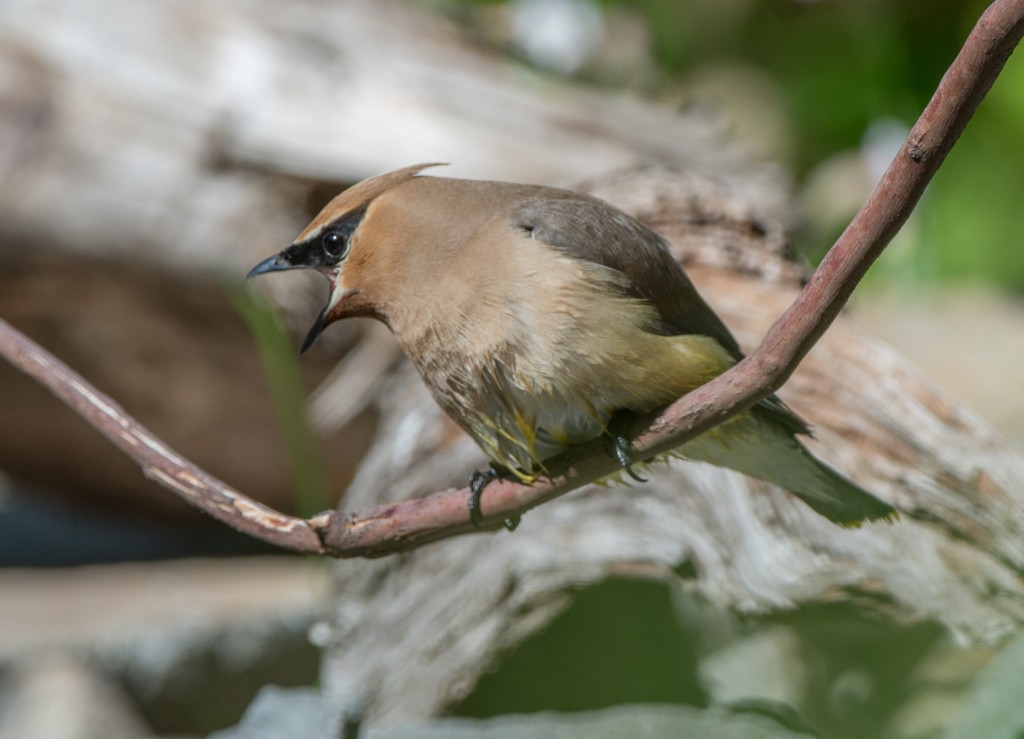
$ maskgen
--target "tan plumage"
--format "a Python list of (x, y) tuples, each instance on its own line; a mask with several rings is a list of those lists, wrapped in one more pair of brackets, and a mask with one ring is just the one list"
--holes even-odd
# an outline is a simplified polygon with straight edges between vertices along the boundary
[[(302, 267), (318, 269), (331, 280), (331, 296), (309, 335), (307, 346), (328, 323), (352, 315), (376, 316), (390, 327), (440, 405), (475, 439), (491, 460), (526, 480), (534, 479), (546, 459), (570, 446), (603, 434), (612, 415), (622, 411), (647, 412), (669, 402), (721, 373), (742, 356), (732, 335), (700, 297), (656, 233), (600, 200), (567, 191), (534, 186), (416, 176), (425, 164), (363, 181), (332, 200), (288, 249), (256, 266), (251, 274)], [(793, 435), (808, 432), (805, 424), (773, 396), (747, 412), (680, 448), (681, 455), (729, 467), (785, 486), (823, 514), (842, 523), (889, 516), (893, 510), (813, 458)]]

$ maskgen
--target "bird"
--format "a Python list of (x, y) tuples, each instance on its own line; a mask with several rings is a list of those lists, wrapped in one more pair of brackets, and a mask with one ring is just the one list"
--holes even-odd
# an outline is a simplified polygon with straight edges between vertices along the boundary
[[(736, 340), (698, 291), (657, 232), (601, 199), (569, 190), (536, 185), (427, 176), (421, 172), (437, 163), (415, 165), (363, 180), (332, 199), (287, 248), (255, 265), (247, 277), (300, 268), (321, 272), (329, 281), (328, 297), (301, 346), (304, 353), (328, 325), (345, 317), (371, 317), (385, 322), (443, 410), (478, 444), (490, 462), (489, 470), (472, 475), (469, 518), (479, 526), (483, 489), (496, 477), (532, 483), (545, 471), (545, 462), (571, 447), (603, 436), (610, 438), (621, 467), (637, 479), (628, 441), (614, 431), (618, 419), (650, 413), (726, 371), (744, 356)], [(671, 454), (724, 467), (782, 486), (832, 522), (845, 526), (897, 518), (895, 509), (816, 458), (799, 439), (811, 435), (810, 426), (774, 395), (676, 448)]]

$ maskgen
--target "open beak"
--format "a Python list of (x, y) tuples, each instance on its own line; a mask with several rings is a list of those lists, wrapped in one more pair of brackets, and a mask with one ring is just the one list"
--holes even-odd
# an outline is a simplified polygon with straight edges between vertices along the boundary
[[(303, 263), (295, 263), (291, 261), (290, 249), (285, 250), (262, 261), (252, 268), (246, 276), (247, 280), (259, 275), (274, 272), (307, 268), (317, 268)], [(310, 348), (326, 326), (326, 316), (330, 306), (330, 295), (328, 301), (321, 310), (301, 345), (300, 354), (305, 352)]]

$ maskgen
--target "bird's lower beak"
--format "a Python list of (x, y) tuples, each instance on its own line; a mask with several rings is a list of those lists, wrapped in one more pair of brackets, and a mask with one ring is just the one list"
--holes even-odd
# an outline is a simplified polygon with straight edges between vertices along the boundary
[(246, 276), (247, 280), (259, 275), (272, 272), (303, 268), (307, 265), (293, 263), (286, 257), (284, 251), (262, 261), (252, 268)]
[(310, 348), (326, 327), (340, 319), (354, 315), (369, 315), (365, 313), (356, 313), (351, 310), (351, 305), (347, 302), (360, 291), (343, 288), (338, 288), (335, 279), (330, 279), (331, 287), (328, 300), (320, 311), (306, 336), (299, 353), (303, 353)]
[(321, 310), (307, 334), (300, 348), (300, 354), (304, 353), (313, 345), (320, 334), (326, 326), (326, 316), (331, 306), (328, 301)]

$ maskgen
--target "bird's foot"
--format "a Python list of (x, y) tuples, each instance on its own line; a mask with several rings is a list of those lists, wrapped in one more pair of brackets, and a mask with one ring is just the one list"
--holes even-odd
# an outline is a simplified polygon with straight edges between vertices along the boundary
[(644, 483), (649, 480), (635, 471), (632, 465), (634, 464), (632, 447), (629, 440), (625, 437), (620, 435), (613, 435), (612, 441), (615, 457), (627, 475), (638, 482)]
[[(468, 503), (470, 518), (474, 528), (481, 529), (482, 517), (482, 497), (484, 490), (489, 483), (497, 479), (508, 479), (508, 470), (498, 465), (492, 463), (485, 473), (478, 470), (473, 472), (470, 481), (471, 494)], [(517, 515), (504, 519), (504, 527), (511, 532), (517, 528), (521, 520), (521, 516)]]
[(629, 439), (624, 435), (623, 431), (628, 429), (633, 417), (624, 410), (612, 417), (607, 433), (614, 456), (627, 475), (638, 482), (647, 482), (648, 478), (641, 475), (633, 469), (634, 459), (634, 452)]

